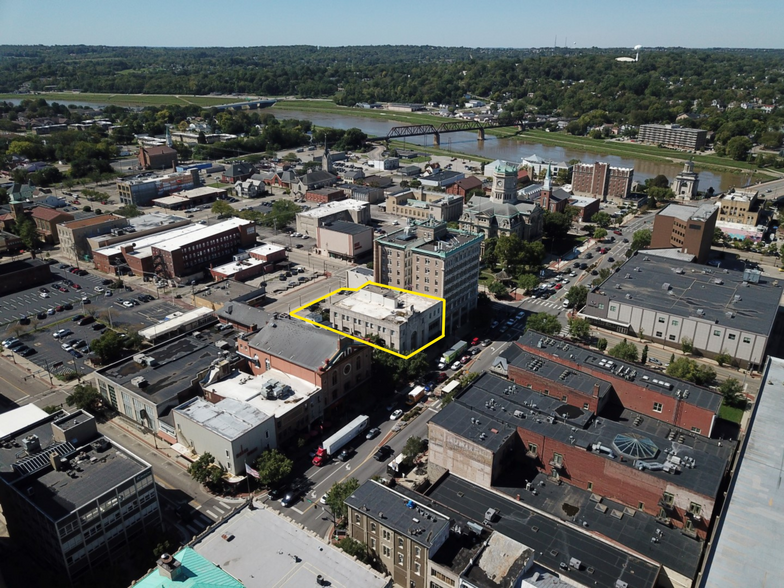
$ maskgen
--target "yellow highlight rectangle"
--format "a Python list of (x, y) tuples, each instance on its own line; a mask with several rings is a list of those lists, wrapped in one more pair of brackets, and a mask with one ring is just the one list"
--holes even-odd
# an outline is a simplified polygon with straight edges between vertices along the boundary
[[(291, 311), (290, 316), (316, 326), (333, 332), (337, 334), (354, 340), (404, 359), (408, 359), (419, 353), (436, 342), (445, 337), (446, 302), (444, 298), (435, 296), (369, 281), (356, 288), (341, 287), (321, 297), (307, 303)], [(313, 305), (342, 291), (350, 291), (355, 292), (360, 290), (366, 286), (370, 285), (424, 297), (440, 301), (442, 304), (442, 331), (439, 337), (407, 355), (400, 354), (394, 351), (340, 331), (295, 314), (296, 313)]]

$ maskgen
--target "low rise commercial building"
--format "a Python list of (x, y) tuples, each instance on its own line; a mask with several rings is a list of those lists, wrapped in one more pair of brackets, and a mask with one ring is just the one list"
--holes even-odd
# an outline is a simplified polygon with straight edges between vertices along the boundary
[(321, 203), (326, 203), (336, 201), (343, 200), (347, 197), (345, 192), (341, 189), (333, 188), (318, 188), (320, 189), (308, 190), (305, 194), (305, 200)]
[(461, 196), (465, 202), (465, 200), (467, 195), (471, 192), (477, 190), (483, 193), (483, 182), (478, 178), (474, 176), (467, 176), (446, 188), (446, 193)]
[(755, 227), (759, 224), (762, 211), (762, 200), (758, 198), (759, 194), (757, 190), (735, 190), (735, 191), (724, 195), (716, 202), (719, 209), (718, 218), (718, 223), (733, 223)]
[(578, 211), (577, 220), (584, 223), (590, 222), (590, 221), (596, 213), (600, 211), (600, 200), (596, 198), (576, 196), (570, 196), (568, 199), (568, 205), (573, 207)]
[(133, 180), (117, 181), (117, 187), (122, 205), (135, 205), (140, 206), (149, 205), (154, 199), (200, 186), (199, 170), (193, 169), (188, 171), (159, 176), (153, 176), (148, 178)]
[(27, 259), (25, 260), (18, 260), (7, 263), (0, 264), (0, 295), (4, 295), (9, 294), (51, 282), (53, 278), (49, 264), (39, 259)]
[(341, 184), (341, 188), (346, 191), (350, 198), (361, 202), (365, 202), (371, 204), (376, 204), (380, 202), (384, 199), (384, 186), (361, 184)]
[(151, 204), (165, 209), (178, 210), (182, 210), (192, 208), (196, 206), (211, 204), (218, 199), (225, 198), (227, 194), (227, 190), (208, 186), (202, 186), (195, 188), (181, 191), (173, 195), (157, 198), (151, 201)]
[(176, 167), (178, 159), (178, 154), (176, 150), (167, 146), (148, 147), (142, 146), (138, 152), (138, 157), (139, 165), (143, 170), (152, 169), (168, 169)]
[(91, 250), (88, 239), (114, 233), (130, 225), (129, 220), (125, 217), (112, 214), (103, 214), (88, 218), (66, 222), (57, 225), (57, 229), (61, 250), (65, 252), (73, 259), (78, 259), (90, 254)]
[(184, 446), (193, 454), (198, 456), (208, 453), (214, 456), (217, 464), (231, 474), (237, 475), (244, 474), (246, 464), (254, 468), (255, 461), (262, 452), (277, 446), (276, 440), (275, 420), (251, 404), (230, 398), (226, 398), (214, 404), (201, 398), (195, 398), (173, 409), (173, 416), (178, 442)]
[(221, 324), (231, 326), (237, 330), (244, 333), (252, 333), (257, 331), (268, 323), (273, 316), (261, 308), (236, 300), (232, 300), (225, 304), (214, 313)]
[(441, 335), (444, 303), (436, 299), (373, 285), (368, 285), (357, 291), (342, 297), (335, 296), (330, 302), (329, 308), (332, 327), (357, 337), (366, 338), (373, 336), (380, 338), (385, 347), (406, 354), (416, 350)]
[(192, 310), (186, 311), (177, 311), (167, 316), (160, 322), (156, 324), (138, 331), (140, 336), (145, 340), (155, 345), (159, 344), (165, 341), (189, 332), (194, 331), (212, 324), (216, 322), (216, 318), (209, 308), (199, 307)]
[[(35, 559), (43, 568), (74, 581), (96, 567), (112, 563), (119, 565), (127, 559), (127, 547), (144, 533), (160, 532), (162, 525), (162, 517), (151, 466), (128, 450), (99, 434), (94, 417), (84, 411), (47, 413), (32, 404), (0, 414), (0, 502), (11, 539), (18, 548), (35, 554)], [(30, 581), (37, 584), (34, 570), (29, 570)]]
[(708, 357), (714, 357), (721, 353), (728, 353), (738, 365), (759, 367), (764, 360), (769, 337), (778, 312), (781, 293), (778, 281), (755, 270), (739, 271), (684, 264), (640, 252), (633, 256), (601, 285), (588, 294), (587, 303), (579, 314), (594, 323), (623, 334), (631, 334), (680, 349), (683, 339), (691, 339), (694, 350)]
[(676, 124), (665, 125), (657, 124), (644, 124), (639, 127), (637, 140), (641, 143), (646, 143), (660, 145), (677, 149), (683, 149), (693, 151), (698, 150), (705, 146), (707, 139), (707, 131), (702, 129), (686, 128)]
[(423, 186), (429, 187), (446, 188), (465, 178), (465, 173), (449, 170), (440, 170), (440, 169), (430, 174), (421, 176), (420, 176), (419, 180)]
[(317, 233), (317, 253), (333, 258), (337, 258), (353, 262), (372, 255), (373, 245), (373, 229), (365, 225), (340, 221), (334, 222), (320, 226)]
[(59, 240), (58, 225), (74, 220), (75, 217), (69, 213), (63, 212), (59, 210), (40, 206), (36, 206), (32, 210), (30, 215), (36, 227), (38, 236), (44, 243), (51, 245), (58, 244)]
[(553, 176), (558, 176), (562, 171), (568, 174), (573, 167), (564, 161), (547, 161), (534, 154), (528, 157), (523, 158), (521, 164), (521, 168), (530, 171), (529, 175), (533, 178), (543, 178), (548, 169)]
[(371, 221), (370, 203), (348, 199), (321, 205), (296, 214), (296, 231), (313, 237), (317, 237), (318, 227), (337, 221), (343, 221), (368, 225)]
[(347, 288), (358, 288), (369, 281), (373, 281), (374, 277), (373, 270), (363, 266), (358, 266), (347, 269)]
[(464, 324), (468, 320), (470, 312), (476, 307), (478, 295), (479, 259), (483, 235), (461, 230), (449, 229), (445, 223), (432, 220), (415, 221), (402, 229), (377, 238), (374, 244), (374, 282), (439, 297), (446, 299), (446, 332), (448, 333)]
[(463, 198), (457, 195), (438, 193), (414, 192), (409, 190), (386, 196), (386, 212), (393, 215), (418, 220), (424, 220), (432, 218), (438, 221), (448, 222), (457, 221), (463, 213)]
[(677, 204), (670, 204), (655, 216), (650, 246), (651, 249), (677, 248), (680, 252), (694, 255), (699, 263), (706, 263), (710, 254), (718, 212), (717, 207), (711, 204), (704, 204), (698, 207), (688, 206)]
[(152, 212), (130, 218), (127, 226), (117, 229), (106, 234), (87, 237), (87, 246), (91, 254), (99, 249), (128, 240), (128, 235), (133, 234), (134, 238), (139, 239), (155, 234), (192, 224), (190, 219), (183, 216), (178, 216), (160, 212)]

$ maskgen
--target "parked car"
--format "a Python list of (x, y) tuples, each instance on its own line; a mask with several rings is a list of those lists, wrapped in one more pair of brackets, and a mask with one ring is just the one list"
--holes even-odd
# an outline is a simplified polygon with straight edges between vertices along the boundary
[(300, 499), (301, 491), (297, 489), (294, 490), (291, 490), (285, 494), (285, 496), (280, 500), (281, 505), (285, 507), (289, 507), (296, 503)]
[(381, 430), (375, 427), (370, 429), (369, 429), (366, 435), (366, 439), (370, 440), (376, 437), (380, 434)]
[(443, 372), (439, 372), (437, 376), (436, 377), (436, 383), (439, 384), (443, 382), (448, 378), (447, 374)]
[(455, 371), (459, 370), (462, 366), (463, 365), (459, 362), (461, 361), (456, 361), (449, 367), (454, 371)]
[(403, 411), (400, 409), (396, 409), (390, 416), (390, 420), (396, 420), (400, 418), (403, 414)]
[(492, 344), (492, 340), (490, 339), (486, 339), (480, 342), (482, 347), (487, 347), (491, 345)]
[(648, 361), (653, 364), (661, 366), (662, 364), (662, 362), (661, 361), (657, 359), (652, 357), (648, 357)]
[(88, 315), (83, 317), (78, 321), (78, 325), (80, 326), (84, 326), (92, 323), (95, 321), (94, 317)]
[(2, 343), (2, 345), (7, 348), (12, 344), (20, 340), (16, 337), (11, 337), (7, 339), (5, 339)]
[(474, 337), (471, 342), (470, 345), (471, 346), (475, 346), (479, 344), (480, 340), (478, 337)]
[(104, 292), (104, 288), (100, 286), (95, 286), (94, 289), (95, 292), (102, 293)]
[(388, 445), (384, 445), (379, 448), (376, 452), (373, 457), (377, 461), (384, 461), (387, 457), (391, 456), (394, 452)]
[(24, 357), (27, 357), (36, 353), (37, 353), (37, 349), (25, 346), (24, 346), (21, 347), (26, 347), (24, 350), (18, 349), (15, 352)]
[(622, 232), (621, 231), (616, 229), (612, 232), (616, 235), (620, 235), (618, 236), (622, 235)]

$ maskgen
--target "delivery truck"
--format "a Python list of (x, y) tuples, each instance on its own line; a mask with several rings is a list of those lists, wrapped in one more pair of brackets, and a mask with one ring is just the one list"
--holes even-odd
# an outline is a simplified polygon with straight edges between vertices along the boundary
[(468, 343), (464, 341), (459, 341), (443, 354), (441, 358), (441, 362), (448, 365), (457, 360), (461, 358), (460, 357), (467, 348), (468, 347)]
[(367, 427), (369, 421), (369, 417), (365, 415), (360, 415), (338, 431), (323, 441), (312, 461), (313, 465), (318, 466), (323, 465), (342, 448)]

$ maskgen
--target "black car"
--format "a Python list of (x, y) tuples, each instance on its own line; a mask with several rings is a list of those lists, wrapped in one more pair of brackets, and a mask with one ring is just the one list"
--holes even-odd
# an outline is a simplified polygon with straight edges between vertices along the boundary
[(76, 322), (81, 320), (84, 316), (85, 315), (78, 314), (76, 315), (74, 315), (71, 319), (72, 322)]
[(37, 353), (36, 349), (28, 347), (22, 351), (17, 350), (18, 354), (24, 357), (27, 357)]
[(46, 318), (47, 317), (47, 313), (42, 311), (42, 312), (37, 313), (37, 315), (36, 315), (39, 320), (42, 320)]
[(353, 448), (347, 447), (342, 450), (338, 455), (336, 459), (342, 462), (348, 461), (352, 456), (354, 452)]
[(299, 499), (301, 495), (301, 490), (295, 490), (297, 489), (287, 492), (280, 502), (283, 507), (289, 507), (295, 504)]
[(104, 285), (111, 285), (113, 282), (113, 280), (107, 278), (107, 279), (102, 280), (101, 284), (102, 283)]
[(32, 349), (29, 346), (22, 344), (12, 348), (13, 351), (18, 354), (22, 355)]
[(387, 445), (383, 445), (385, 446), (380, 447), (373, 456), (374, 459), (379, 462), (384, 460), (388, 457), (393, 453), (394, 453), (392, 449)]
[(269, 499), (276, 500), (286, 493), (286, 489), (283, 485), (282, 487), (271, 488), (268, 492)]
[(70, 354), (76, 358), (82, 358), (83, 356), (83, 354), (77, 350), (72, 348), (69, 352)]
[(596, 276), (598, 275), (598, 271), (596, 270), (592, 270), (591, 273), (591, 275)]
[(98, 331), (102, 330), (106, 328), (106, 325), (103, 324), (99, 322), (96, 322), (92, 327), (93, 330)]
[(13, 351), (15, 351), (19, 348), (25, 345), (24, 344), (24, 343), (20, 341), (17, 341), (13, 343), (7, 346), (6, 345), (6, 349)]

